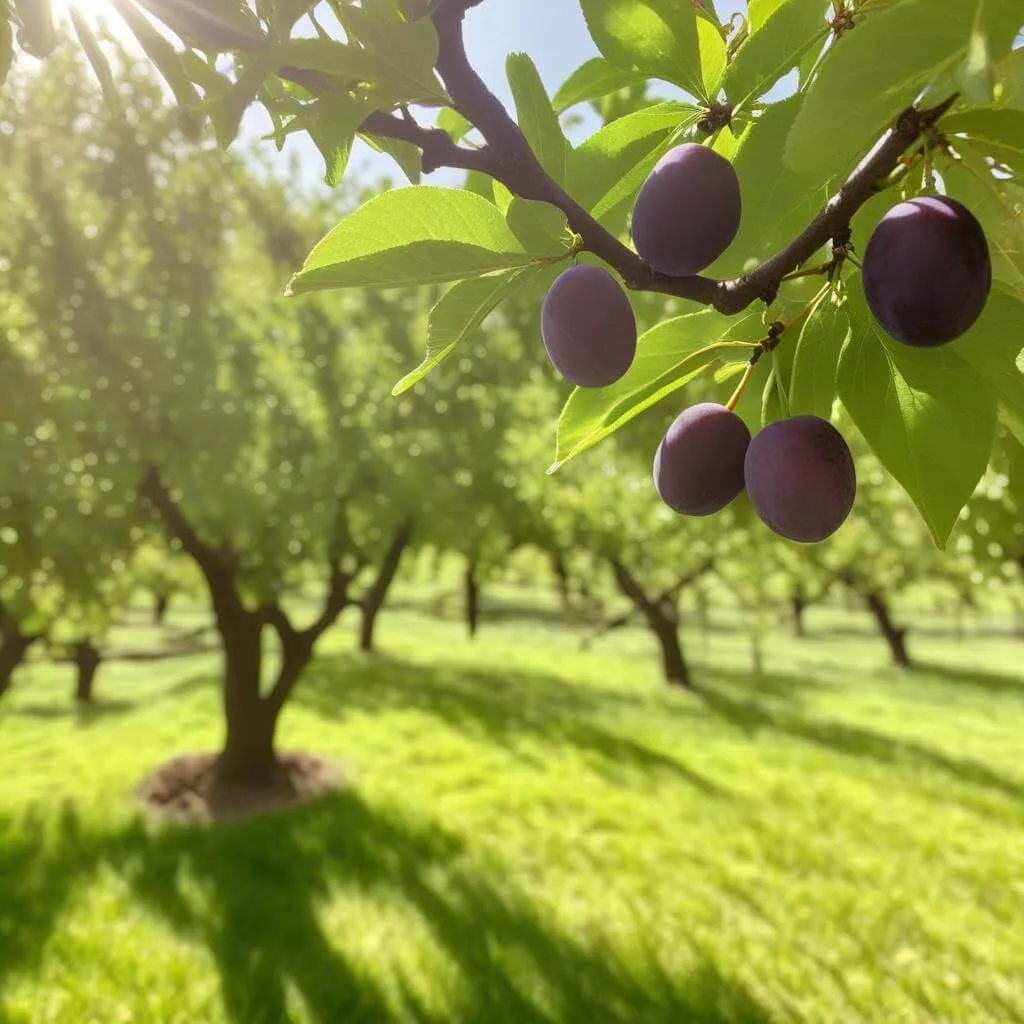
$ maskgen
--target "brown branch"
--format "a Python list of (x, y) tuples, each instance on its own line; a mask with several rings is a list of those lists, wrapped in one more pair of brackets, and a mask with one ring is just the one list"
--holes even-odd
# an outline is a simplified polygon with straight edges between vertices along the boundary
[(518, 126), (470, 64), (464, 45), (462, 23), (467, 8), (476, 5), (466, 0), (446, 0), (433, 16), (439, 39), (439, 55), (435, 65), (457, 110), (481, 132), (490, 151), (487, 158), (497, 162), (495, 177), (521, 197), (550, 203), (563, 211), (572, 230), (582, 238), (584, 247), (615, 268), (630, 288), (674, 295), (712, 306), (726, 315), (739, 312), (759, 299), (773, 299), (781, 281), (829, 241), (846, 230), (854, 213), (872, 195), (872, 186), (893, 171), (905, 150), (949, 108), (956, 96), (929, 110), (907, 109), (800, 236), (753, 272), (737, 279), (721, 282), (700, 276), (676, 277), (658, 273), (602, 226), (544, 171)]
[[(804, 231), (796, 239), (750, 273), (735, 279), (720, 281), (698, 275), (678, 277), (657, 272), (602, 225), (547, 174), (516, 123), (469, 62), (464, 43), (462, 25), (466, 11), (483, 0), (444, 0), (432, 16), (439, 37), (439, 50), (436, 67), (455, 108), (482, 134), (485, 145), (477, 150), (456, 145), (442, 130), (420, 127), (414, 121), (380, 112), (372, 114), (362, 126), (369, 133), (405, 141), (421, 148), (425, 172), (444, 167), (481, 171), (495, 178), (520, 197), (549, 203), (563, 211), (570, 227), (582, 240), (582, 246), (615, 269), (630, 289), (673, 295), (713, 307), (725, 315), (736, 314), (758, 300), (772, 301), (782, 280), (833, 239), (844, 235), (854, 214), (873, 193), (874, 186), (896, 169), (904, 152), (950, 108), (956, 96), (929, 110), (906, 109)], [(300, 69), (285, 69), (277, 73), (318, 93), (337, 87), (331, 76)]]
[(381, 606), (398, 570), (402, 555), (412, 539), (414, 527), (413, 517), (407, 517), (398, 527), (384, 556), (377, 576), (374, 582), (358, 603), (366, 610), (376, 610)]
[(186, 553), (196, 562), (208, 580), (217, 579), (222, 580), (229, 579), (233, 574), (233, 558), (228, 554), (211, 546), (202, 540), (164, 483), (157, 468), (151, 465), (146, 470), (138, 491), (139, 496), (159, 513), (169, 531), (181, 544)]

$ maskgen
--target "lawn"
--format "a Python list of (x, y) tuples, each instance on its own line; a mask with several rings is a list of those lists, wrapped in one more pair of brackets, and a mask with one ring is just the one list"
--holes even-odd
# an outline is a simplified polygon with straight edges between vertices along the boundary
[[(283, 721), (283, 746), (322, 752), (345, 765), (348, 787), (310, 806), (211, 829), (148, 825), (130, 804), (130, 789), (156, 764), (175, 753), (213, 748), (219, 736), (215, 654), (105, 666), (97, 680), (101, 706), (83, 716), (70, 709), (70, 669), (39, 664), (26, 669), (0, 710), (0, 1018), (6, 1024), (300, 1024), (507, 1024), (725, 1024), (1024, 1021), (1024, 642), (1007, 636), (911, 637), (914, 651), (931, 667), (901, 675), (886, 668), (886, 650), (859, 615), (810, 611), (811, 637), (798, 642), (779, 629), (766, 640), (764, 677), (751, 675), (747, 640), (721, 616), (714, 630), (685, 634), (705, 697), (666, 690), (648, 634), (627, 628), (579, 651), (580, 631), (519, 602), (469, 644), (460, 625), (405, 608), (381, 616), (379, 657), (352, 653), (353, 621), (343, 620)], [(162, 641), (157, 631), (137, 624), (119, 631), (118, 644), (139, 649)], [(196, 624), (187, 610), (174, 616), (176, 630)]]

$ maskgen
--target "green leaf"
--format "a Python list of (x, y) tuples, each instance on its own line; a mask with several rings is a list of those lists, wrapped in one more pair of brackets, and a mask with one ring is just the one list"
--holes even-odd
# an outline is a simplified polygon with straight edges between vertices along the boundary
[(558, 208), (546, 203), (513, 197), (505, 213), (507, 224), (526, 250), (564, 254), (568, 256), (572, 249), (573, 236), (569, 228), (565, 214)]
[(110, 65), (93, 31), (78, 9), (73, 6), (69, 8), (69, 13), (75, 33), (100, 84), (101, 90), (108, 105), (117, 114), (123, 114), (123, 108)]
[(698, 17), (697, 22), (701, 72), (705, 95), (711, 98), (718, 97), (727, 65), (727, 44), (718, 28), (706, 18)]
[(133, 34), (146, 55), (167, 83), (179, 104), (186, 109), (197, 108), (200, 102), (200, 96), (188, 75), (182, 58), (165, 38), (139, 10), (128, 0), (110, 0)]
[(1004, 58), (997, 66), (997, 75), (999, 95), (999, 102), (1013, 109), (1024, 110), (1024, 48), (1018, 48)]
[(817, 303), (801, 329), (794, 353), (789, 389), (790, 407), (792, 415), (811, 414), (826, 420), (830, 418), (836, 393), (836, 377), (841, 353), (850, 333), (849, 317), (827, 296)]
[(772, 366), (766, 379), (762, 393), (760, 426), (762, 428), (786, 416), (781, 399), (780, 389), (778, 384), (779, 374), (777, 367)]
[(972, 102), (980, 104), (992, 103), (996, 82), (996, 71), (989, 55), (987, 40), (982, 32), (974, 32), (971, 37), (967, 54), (961, 66), (958, 76), (958, 83), (963, 94)]
[(948, 193), (969, 208), (982, 225), (991, 254), (994, 278), (1024, 294), (1024, 223), (1021, 216), (1021, 209), (1000, 186), (983, 160), (974, 158), (966, 144), (958, 140), (955, 146), (964, 153), (971, 164), (955, 163), (943, 164), (941, 172)]
[(289, 132), (305, 128), (325, 159), (325, 183), (330, 187), (336, 187), (343, 179), (355, 133), (373, 108), (366, 101), (344, 94), (333, 94), (319, 99), (306, 111), (292, 120), (287, 127)]
[(625, 375), (609, 387), (597, 389), (576, 388), (569, 397), (559, 418), (555, 461), (548, 471), (553, 472), (566, 462), (599, 442), (666, 396), (682, 387), (716, 362), (727, 349), (714, 347), (724, 336), (735, 337), (739, 327), (712, 310), (702, 310), (662, 322), (640, 337), (634, 362)]
[(263, 82), (275, 65), (273, 58), (266, 52), (252, 57), (250, 61), (240, 67), (237, 80), (225, 91), (209, 100), (207, 106), (216, 134), (218, 145), (226, 149), (238, 135), (243, 115), (250, 104), (255, 100)]
[(1020, 443), (1024, 445), (1024, 372), (1020, 368), (1021, 346), (1024, 341), (1024, 298), (998, 286), (991, 292), (982, 316), (970, 330), (949, 347), (972, 367), (981, 379), (995, 392), (1002, 407), (1003, 417)]
[(559, 113), (578, 103), (599, 99), (629, 86), (644, 82), (647, 77), (640, 72), (621, 68), (600, 57), (596, 57), (587, 61), (573, 72), (556, 93), (553, 102), (554, 110)]
[(790, 169), (778, 157), (800, 108), (801, 98), (796, 96), (781, 102), (771, 104), (743, 135), (732, 162), (740, 182), (743, 210), (738, 233), (728, 249), (707, 271), (715, 277), (734, 277), (743, 272), (749, 263), (759, 263), (773, 253), (780, 240), (796, 237), (827, 197), (820, 183)]
[(747, 14), (749, 29), (751, 33), (758, 31), (780, 8), (792, 0), (748, 0), (747, 5), (748, 9)]
[(276, 35), (281, 38), (287, 38), (295, 24), (317, 4), (318, 0), (274, 0), (270, 23)]
[(550, 100), (535, 66), (528, 55), (514, 52), (508, 56), (506, 64), (507, 75), (516, 107), (518, 124), (530, 147), (549, 177), (561, 184), (565, 179), (566, 153), (568, 145)]
[(614, 64), (624, 69), (634, 69), (652, 77), (676, 84), (692, 95), (708, 101), (700, 71), (700, 54), (696, 15), (691, 0), (580, 0), (591, 36), (601, 53)]
[[(427, 71), (414, 65), (404, 66), (392, 57), (382, 56), (356, 46), (327, 39), (291, 39), (272, 49), (280, 66), (291, 66), (346, 78), (354, 82), (373, 83), (399, 100), (414, 101), (444, 101), (446, 97), (431, 69)], [(421, 21), (413, 24), (427, 26), (433, 31), (431, 21)]]
[(390, 20), (365, 9), (349, 6), (345, 13), (345, 24), (348, 30), (356, 36), (365, 50), (393, 72), (398, 81), (403, 76), (422, 90), (424, 95), (444, 100), (445, 95), (438, 82), (434, 70), (437, 61), (439, 45), (436, 30), (430, 19), (405, 22)]
[(450, 281), (493, 273), (559, 257), (559, 252), (527, 252), (509, 228), (498, 208), (470, 191), (423, 186), (391, 190), (373, 198), (336, 226), (311, 252), (302, 269), (293, 278), (289, 288), (290, 295), (332, 288), (359, 287), (383, 288)]
[(473, 126), (470, 121), (452, 108), (446, 107), (440, 110), (437, 120), (437, 126), (448, 134), (453, 142), (459, 142), (472, 130)]
[(137, 0), (189, 45), (208, 52), (239, 50), (250, 51), (259, 48), (265, 41), (258, 19), (244, 0)]
[(937, 545), (943, 548), (961, 512), (987, 466), (995, 434), (996, 398), (991, 388), (960, 355), (948, 348), (917, 350), (892, 341), (877, 324), (867, 307), (857, 279), (852, 279), (847, 309), (852, 330), (841, 356), (837, 381), (840, 398), (861, 433), (888, 471), (903, 486), (920, 511)]
[(19, 37), (19, 44), (32, 55), (41, 58), (47, 57), (52, 51), (57, 41), (57, 35), (55, 30), (51, 0), (14, 0), (14, 5), (22, 27)]
[(379, 136), (366, 133), (360, 133), (361, 138), (376, 150), (392, 157), (396, 162), (409, 182), (417, 186), (421, 180), (422, 168), (422, 153), (419, 148), (405, 141), (384, 136)]
[(599, 219), (620, 204), (634, 198), (669, 139), (690, 129), (703, 116), (699, 109), (689, 104), (666, 102), (623, 116), (598, 130), (571, 154), (569, 166), (569, 192)]
[(776, 10), (768, 20), (749, 36), (736, 53), (726, 72), (722, 85), (731, 102), (737, 106), (750, 97), (764, 95), (781, 76), (797, 65), (805, 52), (817, 41), (823, 40), (828, 31), (825, 13), (827, 4), (821, 0), (791, 0)]
[(942, 120), (941, 127), (945, 134), (964, 134), (977, 143), (984, 152), (1002, 162), (1024, 169), (1024, 111), (1007, 107), (999, 109), (979, 109), (951, 115)]
[(463, 280), (452, 286), (431, 310), (428, 319), (427, 351), (423, 362), (394, 386), (392, 394), (398, 396), (411, 388), (454, 352), (455, 348), (479, 328), (490, 313), (515, 290), (527, 282), (537, 271), (536, 266), (485, 277)]
[(966, 58), (975, 31), (985, 33), (990, 53), (998, 57), (1009, 48), (1020, 23), (1020, 0), (962, 0), (938, 4), (933, 0), (903, 0), (895, 6), (866, 15), (855, 31), (846, 33), (827, 56), (809, 88), (784, 150), (786, 163), (821, 180), (846, 171), (926, 85), (950, 73)]

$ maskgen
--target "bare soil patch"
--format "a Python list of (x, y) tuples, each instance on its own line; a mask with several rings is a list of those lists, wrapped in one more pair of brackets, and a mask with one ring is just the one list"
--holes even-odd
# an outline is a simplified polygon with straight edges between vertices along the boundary
[(223, 783), (216, 775), (217, 754), (209, 753), (180, 755), (166, 762), (149, 775), (136, 790), (137, 797), (149, 811), (158, 816), (182, 821), (207, 822), (244, 818), (271, 809), (307, 802), (341, 786), (343, 774), (337, 765), (307, 752), (291, 751), (280, 754), (270, 783), (259, 787)]

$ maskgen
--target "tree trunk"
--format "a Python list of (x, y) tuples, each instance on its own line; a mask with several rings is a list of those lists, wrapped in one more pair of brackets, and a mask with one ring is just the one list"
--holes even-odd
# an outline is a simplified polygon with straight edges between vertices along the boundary
[(803, 638), (807, 636), (805, 625), (804, 614), (807, 606), (807, 602), (802, 588), (798, 588), (791, 594), (791, 606), (793, 621), (794, 634), (799, 638)]
[(685, 659), (679, 639), (677, 622), (661, 613), (657, 606), (652, 606), (652, 613), (645, 613), (652, 630), (658, 638), (661, 651), (664, 676), (667, 683), (689, 689), (694, 689), (688, 666)]
[(261, 696), (262, 660), (262, 624), (234, 598), (237, 607), (224, 614), (215, 597), (214, 603), (217, 613), (217, 626), (222, 638), (225, 660), (225, 682), (223, 694), (225, 721), (225, 741), (216, 767), (220, 782), (255, 787), (266, 786), (271, 782), (277, 763), (274, 747), (277, 713)]
[(384, 604), (388, 592), (396, 576), (404, 552), (411, 540), (413, 527), (412, 520), (407, 520), (398, 529), (386, 554), (375, 582), (361, 603), (362, 615), (360, 634), (360, 650), (371, 653), (374, 649), (374, 634), (377, 617)]
[(156, 593), (153, 611), (153, 624), (156, 626), (162, 626), (165, 620), (170, 601), (170, 596), (164, 593)]
[(94, 682), (97, 671), (101, 663), (101, 656), (99, 651), (88, 639), (75, 645), (73, 651), (73, 659), (77, 672), (75, 695), (76, 701), (80, 703), (91, 703), (93, 698)]
[(15, 671), (23, 662), (28, 650), (37, 637), (22, 633), (16, 622), (0, 611), (0, 698), (9, 688)]
[(908, 653), (905, 642), (907, 630), (897, 627), (892, 620), (889, 607), (883, 596), (877, 591), (870, 591), (864, 595), (864, 600), (891, 652), (894, 664), (902, 668), (911, 668), (911, 660)]
[(371, 653), (375, 650), (374, 635), (377, 616), (380, 610), (380, 606), (375, 607), (368, 603), (364, 603), (361, 610), (361, 618), (359, 644), (360, 650), (367, 653)]
[(678, 614), (669, 608), (667, 601), (651, 600), (631, 573), (617, 559), (610, 562), (617, 582), (625, 596), (629, 598), (642, 613), (650, 628), (657, 638), (660, 646), (665, 681), (670, 685), (680, 686), (690, 690), (695, 689), (679, 639), (678, 626)]
[(556, 579), (561, 599), (563, 610), (568, 613), (572, 608), (572, 599), (569, 574), (565, 561), (561, 555), (556, 553), (551, 556), (552, 569)]
[(464, 578), (466, 622), (470, 638), (474, 638), (477, 632), (479, 624), (479, 586), (475, 562), (470, 561), (467, 565)]

